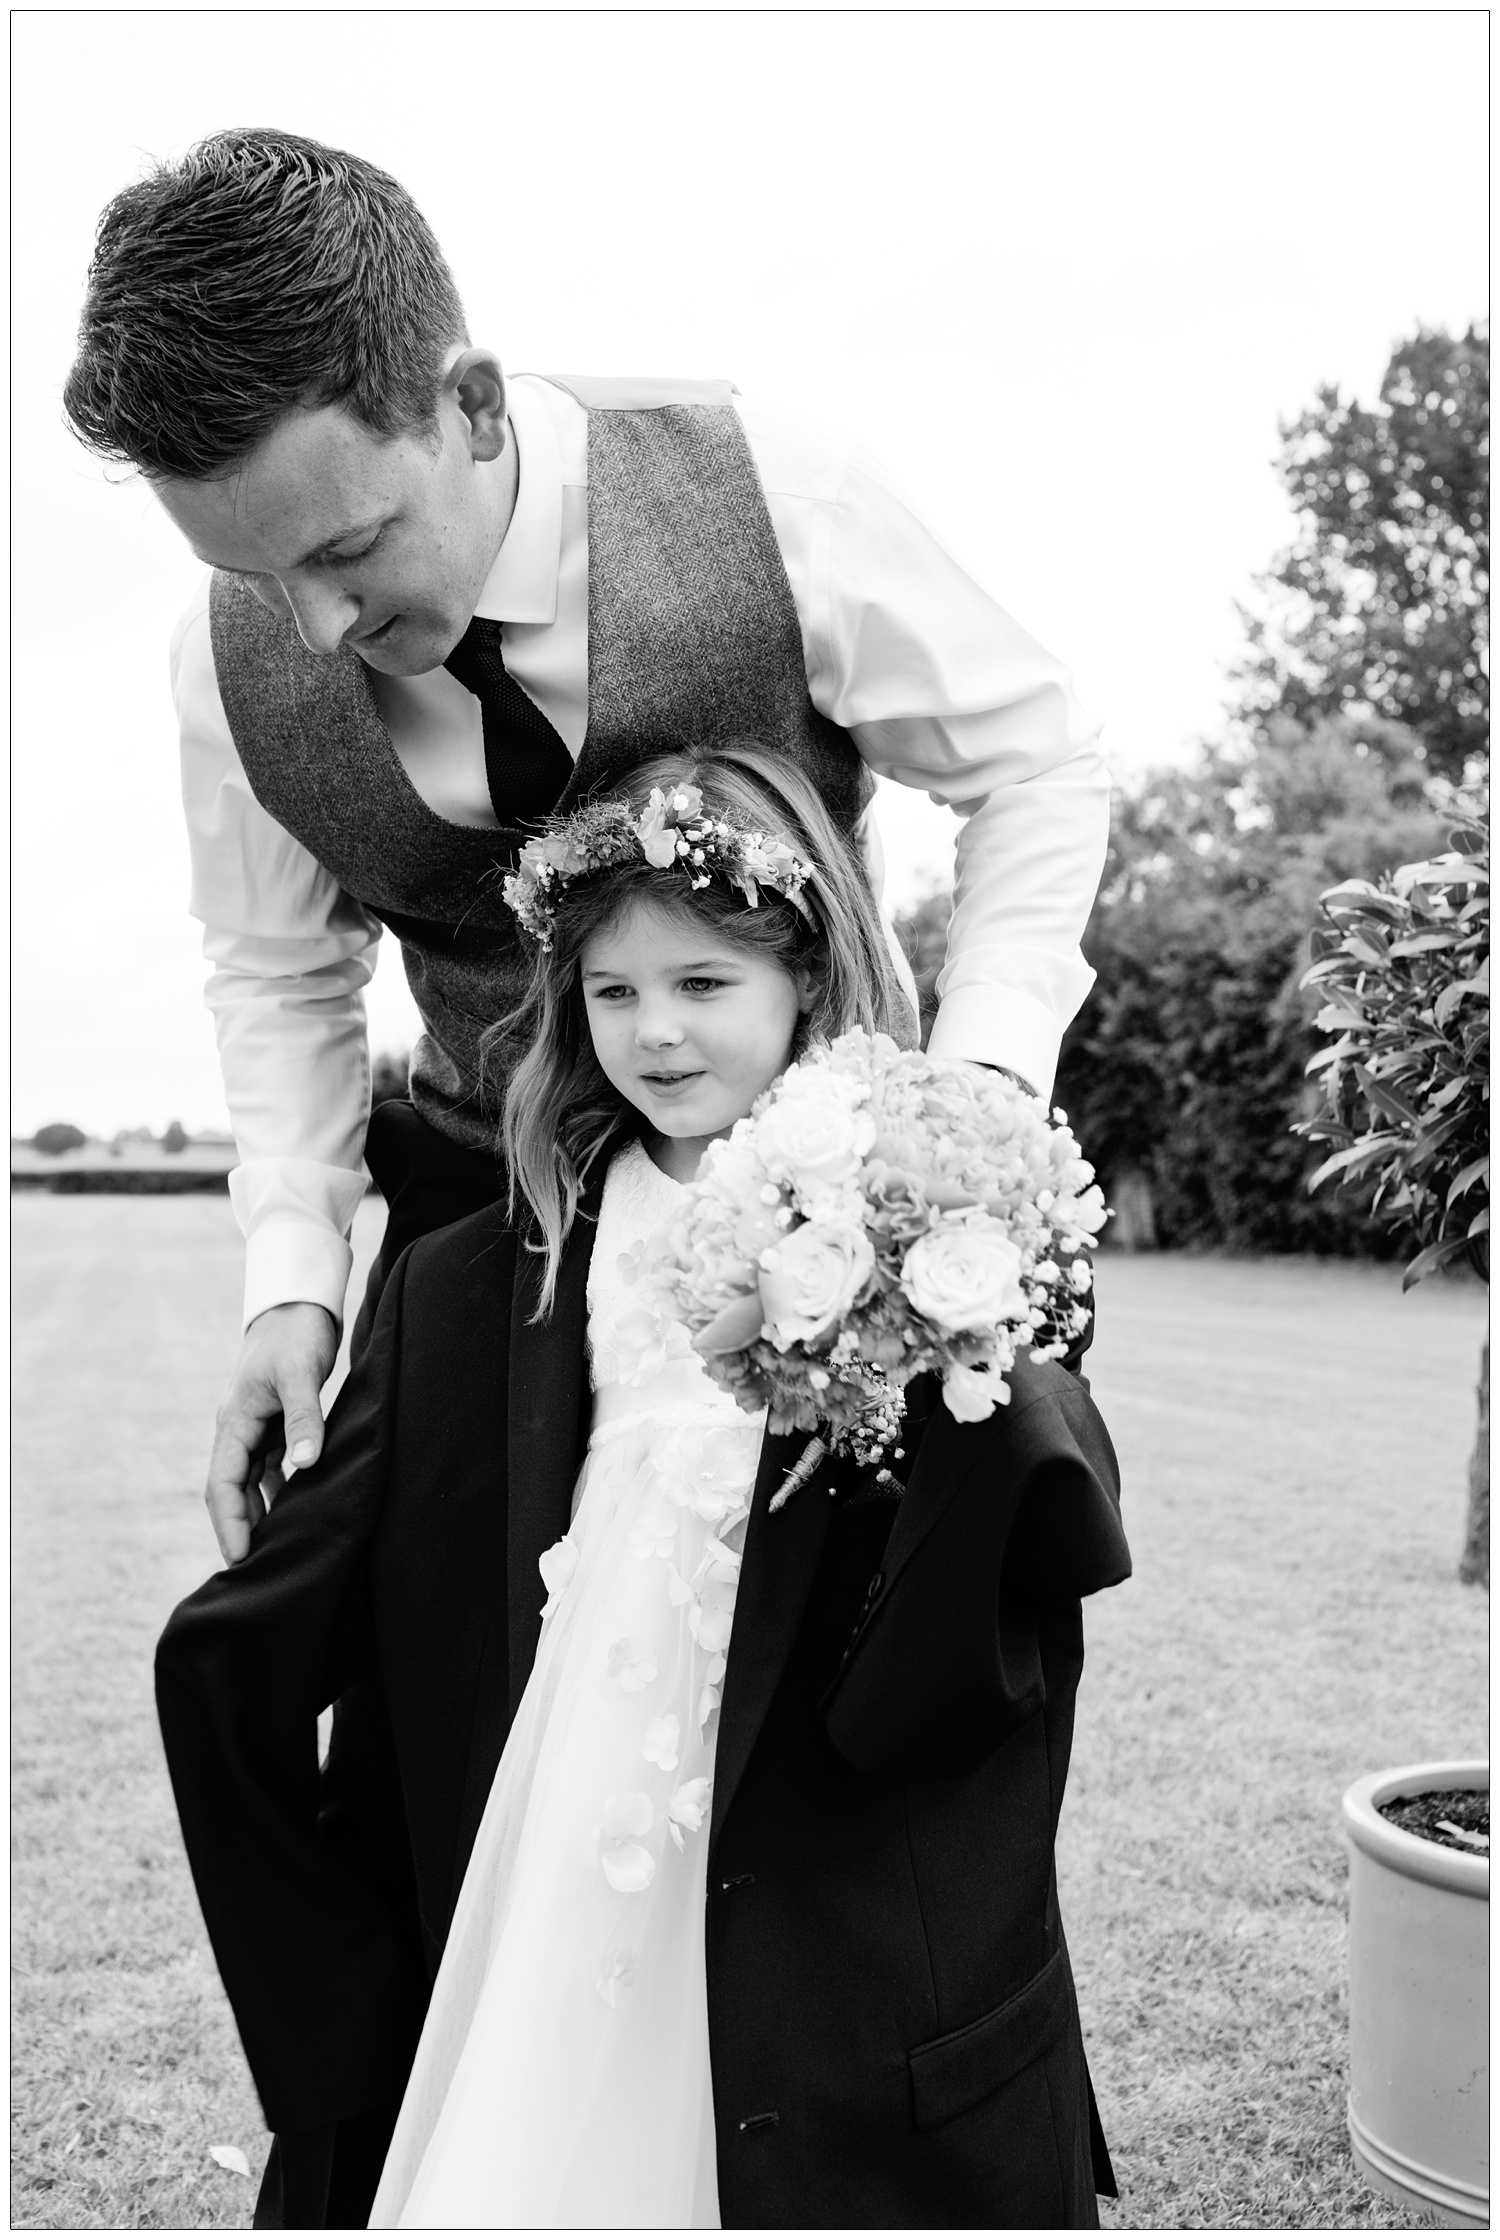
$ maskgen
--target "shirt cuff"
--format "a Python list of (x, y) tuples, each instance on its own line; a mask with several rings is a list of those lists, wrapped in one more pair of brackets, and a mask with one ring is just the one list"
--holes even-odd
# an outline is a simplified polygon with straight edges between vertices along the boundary
[(342, 1331), (345, 1297), (353, 1258), (350, 1245), (334, 1231), (288, 1217), (264, 1225), (247, 1240), (242, 1328), (272, 1306), (304, 1301), (325, 1307)]
[(322, 1305), (341, 1328), (353, 1255), (346, 1235), (367, 1186), (365, 1174), (308, 1161), (269, 1160), (244, 1163), (229, 1175), (231, 1202), (247, 1243), (243, 1313), (244, 1326), (272, 1306), (300, 1302)]
[(950, 1059), (966, 1059), (1009, 1069), (1032, 1084), (1043, 1101), (1050, 1101), (1062, 1034), (1056, 1015), (1026, 992), (992, 983), (955, 988), (940, 1004), (928, 1044), (930, 1055)]

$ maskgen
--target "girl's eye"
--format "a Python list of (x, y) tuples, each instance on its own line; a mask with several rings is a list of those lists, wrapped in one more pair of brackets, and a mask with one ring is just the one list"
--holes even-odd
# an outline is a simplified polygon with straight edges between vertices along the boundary
[(613, 984), (595, 988), (588, 992), (594, 1000), (606, 1000), (627, 996), (632, 992), (627, 984)]
[(696, 993), (701, 992), (712, 993), (722, 988), (725, 984), (722, 980), (706, 976), (692, 976), (684, 980), (681, 984), (685, 991)]

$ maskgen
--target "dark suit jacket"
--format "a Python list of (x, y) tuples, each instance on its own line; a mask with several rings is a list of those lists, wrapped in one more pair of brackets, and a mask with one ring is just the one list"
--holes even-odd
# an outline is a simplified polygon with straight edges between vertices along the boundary
[[(1083, 1651), (1079, 1597), (1128, 1576), (1113, 1452), (1081, 1378), (1022, 1359), (1008, 1407), (967, 1428), (913, 1387), (899, 1502), (850, 1465), (822, 1473), (773, 1518), (766, 1507), (802, 1440), (767, 1437), (755, 1491), (720, 1719), (710, 1840), (707, 1979), (723, 2223), (730, 2226), (1093, 2225), (1095, 2184), (1113, 2189), (1093, 2107), (1056, 1895), (1053, 1850)], [(269, 2124), (305, 2134), (399, 2098), (486, 1796), (540, 1636), (539, 1554), (565, 1531), (590, 1409), (583, 1343), (591, 1220), (574, 1228), (550, 1322), (531, 1323), (536, 1266), (494, 1208), (413, 1245), (390, 1279), (369, 1345), (333, 1408), (323, 1458), (277, 1501), (241, 1567), (214, 1577), (174, 1613), (157, 1651), (161, 1727), (200, 1901)], [(315, 1719), (339, 1698), (336, 1747), (320, 1775)]]

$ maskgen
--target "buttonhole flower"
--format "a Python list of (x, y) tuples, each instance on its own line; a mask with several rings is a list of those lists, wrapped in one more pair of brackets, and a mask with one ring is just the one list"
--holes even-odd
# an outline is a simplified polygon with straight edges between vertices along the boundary
[(599, 1861), (607, 1882), (620, 1894), (639, 1894), (649, 1886), (655, 1874), (655, 1859), (637, 1839), (650, 1831), (655, 1813), (649, 1795), (637, 1789), (605, 1799), (602, 1822), (596, 1832), (599, 1843)]
[(674, 1713), (650, 1721), (647, 1728), (641, 1752), (648, 1762), (656, 1764), (664, 1773), (676, 1770), (679, 1763), (678, 1749), (680, 1737), (680, 1724)]
[(608, 1647), (606, 1665), (607, 1677), (615, 1682), (625, 1694), (640, 1692), (657, 1677), (658, 1666), (656, 1652), (651, 1642), (643, 1637), (629, 1636), (616, 1641)]

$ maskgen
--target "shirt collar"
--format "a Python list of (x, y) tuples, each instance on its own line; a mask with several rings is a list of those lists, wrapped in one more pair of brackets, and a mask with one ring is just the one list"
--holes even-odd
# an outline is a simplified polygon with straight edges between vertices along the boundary
[(556, 618), (562, 527), (562, 468), (557, 439), (545, 406), (518, 383), (508, 388), (508, 417), (518, 456), (519, 478), (514, 513), (475, 607), (476, 615), (501, 622), (551, 624)]

